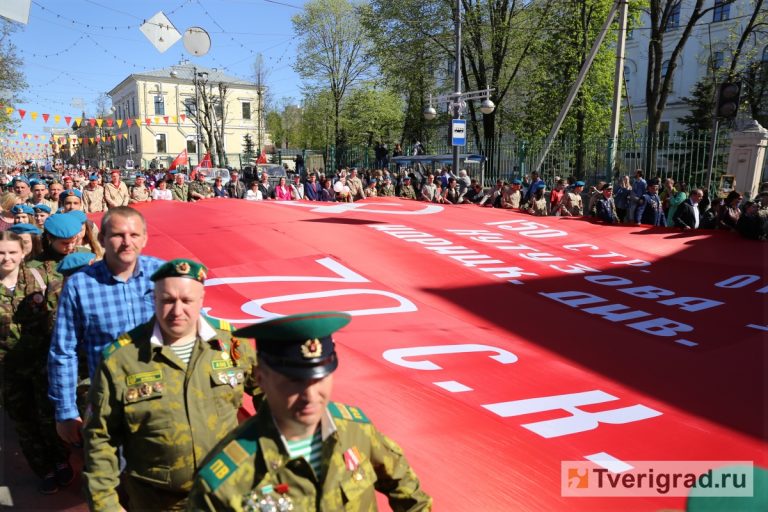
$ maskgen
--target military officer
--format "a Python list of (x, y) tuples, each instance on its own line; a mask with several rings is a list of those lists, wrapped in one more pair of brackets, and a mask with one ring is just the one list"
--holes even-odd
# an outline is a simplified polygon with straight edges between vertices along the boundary
[(348, 313), (320, 312), (287, 316), (252, 325), (236, 331), (235, 336), (256, 337), (259, 363), (254, 372), (266, 396), (257, 415), (244, 423), (219, 443), (211, 452), (195, 480), (188, 502), (188, 510), (232, 511), (307, 511), (376, 510), (375, 490), (387, 494), (392, 510), (431, 510), (431, 499), (420, 487), (419, 481), (398, 445), (379, 432), (358, 408), (330, 401), (334, 371), (339, 363), (331, 334), (351, 321)]
[(104, 188), (97, 183), (99, 179), (98, 175), (93, 174), (89, 176), (89, 182), (82, 192), (82, 203), (83, 210), (87, 213), (93, 213), (105, 211), (107, 207), (104, 195)]
[(403, 183), (400, 190), (399, 197), (407, 199), (411, 199), (416, 200), (416, 194), (413, 186), (411, 182), (411, 177), (406, 174), (403, 178)]
[(188, 202), (190, 199), (190, 193), (189, 186), (185, 182), (185, 175), (177, 172), (175, 174), (175, 182), (170, 188), (173, 200)]
[(117, 446), (122, 445), (125, 462), (125, 487), (129, 502), (129, 510), (183, 510), (195, 471), (211, 448), (238, 424), (237, 415), (244, 391), (252, 395), (257, 389), (251, 372), (256, 363), (254, 350), (249, 342), (236, 339), (218, 322), (218, 328), (200, 315), (207, 269), (202, 264), (186, 259), (176, 259), (161, 265), (150, 278), (154, 281), (155, 315), (147, 322), (122, 335), (104, 349), (102, 361), (92, 381), (83, 433), (85, 458), (84, 480), (86, 496), (91, 510), (119, 510), (117, 490), (119, 479)]
[(196, 179), (189, 184), (189, 192), (190, 200), (198, 200), (213, 197), (213, 188), (205, 181), (206, 177), (205, 173), (199, 170), (197, 173)]
[(129, 204), (149, 202), (152, 200), (150, 191), (145, 184), (145, 177), (141, 174), (137, 174), (135, 177), (135, 183), (130, 189)]

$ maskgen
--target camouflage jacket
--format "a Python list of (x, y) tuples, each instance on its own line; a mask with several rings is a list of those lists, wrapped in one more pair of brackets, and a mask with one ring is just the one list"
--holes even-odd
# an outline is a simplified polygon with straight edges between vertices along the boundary
[(168, 346), (162, 344), (162, 337), (153, 317), (150, 321), (119, 337), (117, 341), (104, 349), (104, 357), (90, 388), (84, 430), (85, 471), (84, 476), (86, 497), (92, 510), (119, 510), (117, 490), (120, 475), (117, 448), (122, 444), (127, 476), (164, 491), (185, 492), (191, 488), (194, 473), (210, 449), (238, 425), (237, 412), (242, 402), (243, 392), (254, 394), (258, 388), (252, 378), (252, 368), (256, 363), (255, 352), (250, 342), (233, 339), (228, 331), (213, 328), (202, 318), (198, 332), (198, 339), (188, 365), (184, 364)]
[(430, 511), (432, 500), (420, 487), (419, 480), (407, 462), (399, 446), (378, 431), (358, 408), (332, 402), (322, 423), (323, 444), (322, 463), (324, 477), (319, 478), (305, 458), (291, 459), (273, 420), (268, 404), (264, 401), (256, 417), (249, 419), (219, 443), (210, 453), (196, 478), (187, 503), (188, 510), (233, 511), (256, 511), (261, 500), (291, 502), (296, 511), (369, 511), (377, 509), (375, 491), (384, 492), (393, 511)]
[(400, 192), (399, 196), (403, 198), (410, 199), (416, 199), (416, 194), (414, 189), (412, 185), (403, 185)]
[(129, 204), (140, 202), (148, 202), (151, 198), (151, 194), (149, 189), (145, 185), (139, 186), (135, 185), (130, 188)]
[(170, 188), (173, 200), (181, 201), (186, 202), (190, 200), (190, 196), (189, 185), (185, 184), (181, 185), (174, 183)]
[(48, 273), (41, 262), (32, 262), (21, 265), (17, 282), (13, 291), (0, 284), (0, 362), (17, 362), (45, 372), (47, 357), (58, 295), (61, 290), (61, 275), (57, 273)]
[(87, 213), (92, 213), (105, 211), (107, 207), (104, 194), (104, 188), (98, 185), (94, 190), (87, 187), (83, 190), (82, 195), (83, 211)]
[(205, 198), (213, 197), (213, 190), (212, 186), (207, 183), (196, 180), (189, 183), (189, 188), (190, 200), (198, 200), (198, 198), (193, 197), (192, 194), (195, 193), (202, 195)]

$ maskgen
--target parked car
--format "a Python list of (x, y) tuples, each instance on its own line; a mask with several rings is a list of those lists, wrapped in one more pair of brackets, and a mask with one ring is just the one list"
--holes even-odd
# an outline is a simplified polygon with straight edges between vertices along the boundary
[(256, 171), (256, 179), (258, 180), (263, 172), (267, 173), (269, 177), (269, 182), (272, 187), (278, 184), (281, 177), (285, 177), (288, 181), (288, 174), (286, 170), (282, 165), (276, 164), (258, 164)]
[(206, 176), (206, 182), (212, 185), (214, 184), (216, 178), (220, 177), (222, 181), (222, 186), (226, 186), (230, 180), (230, 170), (223, 168), (214, 168), (205, 170)]

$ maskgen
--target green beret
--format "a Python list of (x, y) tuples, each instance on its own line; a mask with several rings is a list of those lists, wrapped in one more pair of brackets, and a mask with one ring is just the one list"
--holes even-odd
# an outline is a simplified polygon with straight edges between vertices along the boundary
[(349, 323), (352, 317), (348, 314), (341, 312), (312, 312), (281, 317), (250, 325), (234, 331), (233, 336), (255, 338), (259, 357), (272, 369), (291, 378), (308, 379), (322, 378), (333, 372), (338, 366), (338, 361), (333, 340), (331, 335)]
[(203, 284), (207, 276), (208, 269), (202, 264), (189, 259), (179, 258), (167, 262), (160, 266), (150, 277), (151, 281), (156, 281), (167, 278), (174, 277), (180, 277), (193, 279)]

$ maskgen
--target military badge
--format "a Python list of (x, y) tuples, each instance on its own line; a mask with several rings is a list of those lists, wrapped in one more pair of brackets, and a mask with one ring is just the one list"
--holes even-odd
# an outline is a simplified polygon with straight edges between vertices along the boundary
[(153, 391), (152, 387), (153, 386), (148, 383), (143, 383), (139, 388), (139, 393), (142, 397), (146, 397), (151, 395)]
[(162, 382), (156, 382), (152, 384), (152, 388), (154, 392), (161, 393), (164, 391), (164, 386)]
[(179, 274), (184, 275), (188, 274), (190, 272), (191, 268), (188, 262), (183, 261), (176, 264), (175, 269)]
[(42, 304), (44, 300), (43, 294), (38, 292), (39, 293), (35, 293), (32, 297), (32, 301), (36, 304)]
[(200, 281), (204, 281), (207, 277), (207, 275), (204, 268), (202, 267), (200, 267), (199, 271), (198, 269), (197, 279)]
[(308, 340), (301, 346), (301, 350), (302, 356), (306, 359), (310, 359), (320, 357), (322, 354), (322, 345), (318, 338)]
[(223, 373), (219, 373), (217, 377), (220, 383), (225, 384), (229, 383), (228, 382), (227, 376), (226, 374), (222, 372)]
[(232, 358), (233, 362), (239, 360), (241, 356), (239, 350), (238, 351), (240, 344), (240, 340), (236, 338), (232, 338), (232, 341), (230, 349), (230, 354)]
[(125, 398), (127, 402), (133, 402), (137, 400), (138, 396), (138, 392), (136, 388), (128, 388), (125, 394)]

